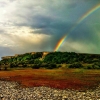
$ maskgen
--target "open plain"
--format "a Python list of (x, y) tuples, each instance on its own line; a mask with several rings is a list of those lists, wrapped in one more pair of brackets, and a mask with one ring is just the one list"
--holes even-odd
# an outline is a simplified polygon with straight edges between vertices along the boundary
[(100, 100), (100, 85), (99, 87), (100, 79), (100, 71), (98, 70), (94, 70), (76, 69), (54, 69), (50, 70), (46, 69), (22, 69), (20, 70), (1, 71), (0, 72), (0, 80), (1, 78), (0, 84), (0, 88), (1, 90), (0, 95), (2, 99), (1, 100), (5, 99), (3, 100), (73, 100), (71, 99), (76, 100)]

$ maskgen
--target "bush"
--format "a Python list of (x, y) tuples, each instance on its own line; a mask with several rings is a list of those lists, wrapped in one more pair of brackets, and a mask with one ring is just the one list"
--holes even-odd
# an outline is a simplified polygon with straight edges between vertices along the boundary
[(49, 64), (47, 68), (50, 69), (57, 68), (56, 64)]
[(100, 66), (96, 64), (91, 65), (87, 66), (86, 65), (86, 69), (100, 69)]
[(58, 68), (57, 67), (57, 65), (55, 64), (46, 64), (45, 68), (50, 69)]
[(83, 65), (80, 63), (76, 63), (69, 65), (68, 68), (83, 68)]
[(5, 72), (7, 69), (6, 65), (4, 68)]
[(96, 64), (94, 64), (92, 65), (93, 69), (100, 69), (100, 67)]
[(40, 64), (41, 69), (42, 68), (45, 68), (49, 65), (45, 63), (41, 63), (43, 64)]
[(12, 63), (10, 64), (10, 68), (13, 68), (18, 67), (18, 64)]
[(61, 65), (57, 65), (57, 68), (63, 67)]
[(22, 67), (25, 68), (27, 67), (27, 64), (23, 64)]
[(93, 67), (88, 65), (88, 66), (85, 67), (85, 69), (93, 69)]
[(40, 68), (40, 64), (34, 64), (33, 66), (32, 64), (32, 69), (39, 69)]

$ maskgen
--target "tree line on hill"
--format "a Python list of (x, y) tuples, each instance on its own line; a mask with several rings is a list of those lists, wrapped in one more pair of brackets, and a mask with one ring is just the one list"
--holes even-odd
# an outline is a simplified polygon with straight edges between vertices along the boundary
[[(23, 67), (25, 68), (26, 67), (38, 68), (36, 69), (41, 68), (48, 68), (50, 69), (57, 68), (61, 67), (61, 64), (69, 64), (68, 68), (80, 68), (95, 69), (100, 69), (100, 55), (98, 54), (86, 54), (71, 52), (52, 52), (48, 53), (44, 58), (43, 56), (43, 52), (38, 52), (34, 54), (28, 53), (21, 55), (16, 56), (12, 58), (3, 59), (0, 61), (0, 65), (2, 66), (5, 65), (9, 65), (11, 69), (12, 68)], [(86, 64), (91, 64), (85, 67), (83, 65)]]

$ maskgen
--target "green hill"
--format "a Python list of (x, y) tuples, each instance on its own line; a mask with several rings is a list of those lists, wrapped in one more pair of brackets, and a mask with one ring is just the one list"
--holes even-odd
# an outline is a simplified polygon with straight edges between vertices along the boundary
[[(11, 68), (22, 67), (26, 68), (24, 67), (40, 68), (41, 67), (48, 68), (53, 69), (51, 68), (56, 68), (60, 67), (64, 64), (69, 68), (80, 68), (95, 69), (99, 69), (100, 67), (100, 55), (98, 54), (87, 54), (83, 53), (67, 52), (33, 52), (29, 53), (21, 54), (17, 54), (14, 56), (10, 56), (2, 57), (2, 61), (1, 59), (0, 64), (1, 68), (3, 66), (9, 66)], [(67, 66), (68, 65), (70, 66)]]

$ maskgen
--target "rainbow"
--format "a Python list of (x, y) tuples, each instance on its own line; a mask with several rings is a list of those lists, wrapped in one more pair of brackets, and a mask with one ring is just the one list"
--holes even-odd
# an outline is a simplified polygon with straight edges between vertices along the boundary
[(67, 36), (66, 33), (58, 42), (56, 46), (55, 47), (54, 51), (57, 51), (61, 45), (64, 41)]
[(83, 15), (71, 28), (67, 33), (68, 34), (66, 34), (59, 40), (54, 49), (54, 51), (57, 51), (60, 47), (66, 38), (67, 36), (68, 38), (69, 33), (73, 31), (82, 21), (94, 12), (100, 8), (100, 4), (98, 4), (92, 8)]

